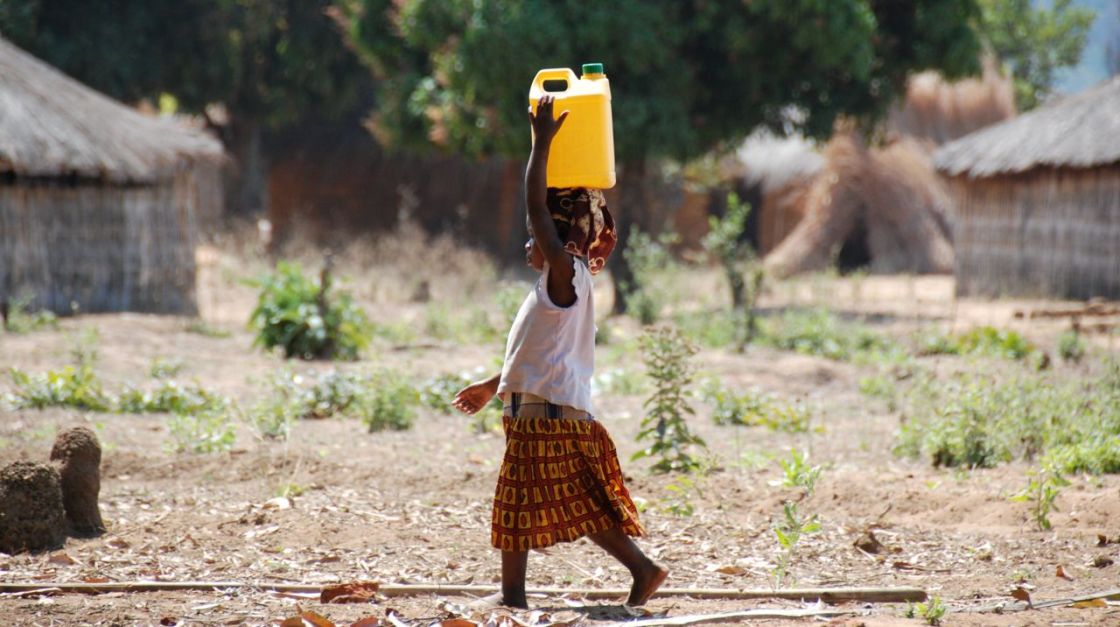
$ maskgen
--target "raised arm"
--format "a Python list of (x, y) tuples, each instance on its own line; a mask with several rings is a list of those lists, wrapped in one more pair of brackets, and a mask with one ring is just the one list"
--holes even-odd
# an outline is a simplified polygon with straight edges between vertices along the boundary
[(535, 116), (530, 108), (529, 115), (535, 137), (526, 172), (526, 193), (527, 215), (533, 238), (549, 264), (548, 288), (549, 296), (556, 305), (567, 306), (575, 302), (576, 294), (572, 282), (574, 271), (572, 257), (563, 250), (564, 244), (560, 239), (547, 206), (547, 165), (552, 141), (569, 113), (565, 111), (554, 119), (554, 98), (547, 94), (540, 98)]

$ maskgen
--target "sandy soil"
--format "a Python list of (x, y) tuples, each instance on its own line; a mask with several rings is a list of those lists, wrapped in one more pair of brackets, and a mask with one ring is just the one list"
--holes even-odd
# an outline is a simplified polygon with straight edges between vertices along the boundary
[[(796, 446), (825, 469), (815, 494), (800, 507), (819, 514), (824, 529), (801, 542), (786, 586), (917, 586), (939, 596), (950, 608), (946, 625), (1120, 625), (1120, 607), (1046, 609), (1002, 615), (970, 611), (1007, 600), (1016, 580), (1025, 580), (1036, 602), (1120, 587), (1120, 565), (1092, 567), (1102, 554), (1120, 562), (1120, 544), (1098, 545), (1098, 534), (1120, 541), (1120, 476), (1076, 477), (1059, 498), (1052, 532), (1036, 531), (1025, 504), (1007, 499), (1025, 485), (1025, 464), (959, 473), (891, 455), (899, 415), (858, 393), (858, 380), (872, 369), (758, 347), (743, 355), (706, 349), (696, 357), (697, 369), (735, 389), (754, 386), (814, 407), (814, 431), (795, 435), (712, 425), (709, 408), (697, 399), (695, 429), (709, 442), (711, 473), (697, 477), (684, 500), (671, 487), (676, 478), (650, 474), (647, 462), (631, 462), (643, 396), (600, 394), (598, 412), (619, 446), (631, 492), (645, 502), (643, 548), (671, 569), (668, 587), (768, 589), (779, 550), (771, 526), (796, 491), (774, 485), (781, 473), (775, 460)], [(101, 507), (109, 532), (96, 539), (72, 539), (56, 554), (0, 556), (0, 582), (203, 580), (318, 584), (362, 580), (396, 583), (495, 584), (499, 560), (488, 544), (490, 500), (503, 444), (501, 434), (475, 434), (464, 417), (422, 410), (412, 431), (368, 434), (356, 420), (301, 421), (287, 442), (259, 440), (242, 424), (234, 450), (210, 456), (168, 452), (166, 415), (92, 414), (55, 409), (6, 411), (0, 417), (0, 465), (19, 459), (46, 460), (56, 430), (81, 423), (95, 428), (104, 446)], [(183, 319), (132, 314), (83, 316), (64, 320), (60, 329), (22, 336), (0, 335), (1, 365), (37, 371), (66, 365), (76, 333), (93, 327), (100, 335), (99, 375), (109, 389), (146, 381), (153, 359), (182, 361), (178, 376), (248, 405), (266, 392), (263, 378), (287, 365), (297, 372), (329, 370), (332, 363), (290, 363), (251, 347), (252, 337), (243, 326), (254, 297), (235, 261), (224, 260), (203, 277), (203, 308), (208, 322), (231, 333), (222, 339), (191, 333)], [(1, 623), (27, 625), (263, 624), (295, 614), (297, 603), (342, 625), (363, 616), (395, 613), (422, 625), (451, 616), (446, 604), (467, 604), (471, 598), (440, 595), (385, 599), (372, 604), (326, 605), (248, 588), (223, 592), (164, 592), (0, 597)], [(947, 278), (872, 277), (854, 280), (818, 279), (776, 287), (765, 305), (819, 302), (862, 315), (888, 332), (921, 325), (963, 326), (980, 322), (1017, 326), (1049, 346), (1061, 325), (1014, 321), (1013, 311), (1043, 303), (957, 303)], [(336, 366), (356, 370), (388, 366), (420, 382), (435, 374), (492, 366), (500, 346), (423, 340), (408, 348), (380, 340), (361, 363)], [(530, 557), (530, 586), (628, 587), (628, 574), (585, 540)], [(654, 598), (647, 610), (672, 616), (754, 608), (802, 608), (799, 602)], [(531, 598), (532, 605), (562, 619), (604, 623), (623, 618), (616, 603), (567, 597)], [(600, 351), (600, 369), (641, 368), (639, 355), (626, 347), (639, 330), (628, 320), (611, 320), (615, 343)], [(846, 605), (852, 625), (913, 625), (904, 605)], [(422, 321), (426, 305), (373, 295), (367, 288), (365, 304), (374, 319)], [(857, 550), (852, 542), (871, 529), (885, 547), (877, 555)], [(488, 294), (448, 296), (452, 288), (436, 285), (436, 296), (452, 303), (486, 301)], [(286, 509), (268, 505), (285, 484), (301, 489)], [(697, 294), (714, 293), (717, 274), (690, 279)], [(676, 516), (668, 508), (686, 501), (695, 509), (691, 516)], [(928, 364), (952, 370), (954, 357)], [(0, 392), (12, 389), (5, 376)]]

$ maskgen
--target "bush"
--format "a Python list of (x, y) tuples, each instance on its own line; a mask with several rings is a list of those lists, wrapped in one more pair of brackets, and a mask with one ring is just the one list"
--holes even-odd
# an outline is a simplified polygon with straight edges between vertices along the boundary
[(1059, 356), (1066, 361), (1079, 362), (1086, 352), (1085, 344), (1077, 330), (1071, 329), (1064, 332), (1059, 336), (1057, 348)]
[(623, 254), (631, 269), (633, 281), (623, 286), (626, 296), (627, 314), (633, 316), (644, 326), (652, 325), (660, 318), (661, 309), (668, 297), (668, 292), (663, 283), (665, 273), (674, 267), (674, 261), (669, 251), (670, 246), (677, 240), (675, 233), (667, 233), (656, 239), (634, 227), (628, 239)]
[(1112, 371), (1093, 380), (1082, 383), (1060, 383), (1040, 374), (1025, 374), (1004, 383), (981, 377), (956, 378), (946, 382), (927, 380), (916, 386), (908, 397), (907, 418), (900, 431), (896, 453), (926, 457), (936, 466), (990, 467), (1015, 459), (1031, 460), (1043, 455), (1058, 472), (1120, 472), (1120, 454), (1116, 446), (1120, 441), (1120, 385), (1114, 385)]
[(372, 379), (366, 391), (358, 400), (355, 406), (355, 412), (367, 426), (370, 432), (386, 430), (406, 430), (412, 427), (416, 414), (416, 407), (420, 401), (419, 392), (401, 377), (387, 371), (381, 373)]
[(1000, 329), (989, 326), (982, 326), (970, 330), (964, 333), (947, 335), (933, 334), (922, 338), (918, 347), (918, 353), (924, 355), (946, 354), (951, 355), (973, 355), (1020, 360), (1036, 352), (1037, 348), (1016, 331)]
[(826, 309), (811, 310), (793, 310), (785, 312), (780, 318), (767, 320), (763, 328), (762, 341), (778, 348), (847, 362), (856, 358), (877, 359), (899, 352), (899, 348), (890, 339), (860, 325), (843, 321)]
[(60, 370), (53, 370), (37, 375), (30, 375), (14, 367), (10, 369), (10, 375), (16, 388), (15, 393), (6, 395), (6, 399), (9, 404), (18, 409), (26, 408), (39, 409), (50, 407), (70, 407), (87, 411), (106, 412), (112, 410), (113, 400), (109, 394), (105, 393), (91, 366), (87, 363), (79, 366), (66, 366)]
[(48, 329), (53, 330), (58, 328), (58, 321), (56, 316), (53, 312), (46, 310), (32, 310), (30, 306), (33, 297), (27, 294), (19, 294), (9, 305), (4, 327), (9, 332), (15, 334), (25, 334), (40, 330)]
[(257, 305), (251, 315), (250, 323), (257, 333), (255, 344), (270, 349), (279, 346), (284, 349), (286, 357), (342, 359), (354, 360), (368, 343), (372, 331), (368, 318), (346, 293), (332, 294), (328, 272), (322, 273), (325, 281), (312, 279), (305, 276), (298, 265), (279, 262), (274, 273), (253, 283), (260, 288)]
[(231, 449), (235, 442), (235, 426), (223, 411), (206, 411), (198, 414), (173, 414), (168, 423), (170, 434), (169, 448), (177, 452), (210, 453), (221, 452)]
[(184, 386), (172, 381), (166, 381), (153, 391), (143, 391), (128, 387), (117, 399), (117, 410), (123, 413), (162, 413), (195, 414), (207, 411), (220, 411), (226, 408), (228, 403), (224, 398), (208, 392), (197, 385)]
[(703, 391), (703, 399), (713, 407), (713, 421), (718, 425), (762, 426), (774, 431), (793, 433), (802, 433), (808, 431), (811, 414), (804, 405), (780, 401), (756, 389), (748, 390), (740, 395), (710, 379)]

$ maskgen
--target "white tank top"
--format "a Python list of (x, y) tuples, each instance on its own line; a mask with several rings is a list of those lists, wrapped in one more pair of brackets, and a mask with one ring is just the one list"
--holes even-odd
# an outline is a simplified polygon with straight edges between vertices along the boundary
[(548, 268), (547, 263), (537, 282), (521, 306), (508, 336), (504, 362), (498, 393), (519, 392), (537, 395), (554, 404), (568, 406), (592, 413), (590, 384), (594, 368), (594, 352), (595, 330), (592, 282), (591, 274), (584, 264), (573, 257), (574, 272), (573, 283), (576, 294), (576, 301), (569, 307), (556, 306), (550, 299), (547, 288)]

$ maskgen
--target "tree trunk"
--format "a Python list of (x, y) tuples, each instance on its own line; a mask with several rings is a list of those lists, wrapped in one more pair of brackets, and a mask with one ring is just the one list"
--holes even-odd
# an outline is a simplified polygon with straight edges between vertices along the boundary
[(617, 206), (610, 208), (618, 230), (618, 241), (608, 263), (613, 281), (614, 303), (612, 313), (621, 314), (626, 312), (628, 299), (634, 290), (634, 273), (624, 254), (630, 236), (635, 225), (642, 230), (650, 232), (647, 213), (648, 204), (645, 195), (645, 159), (624, 164), (620, 179)]
[(262, 146), (262, 131), (260, 122), (253, 117), (232, 115), (225, 137), (226, 147), (234, 161), (234, 167), (227, 170), (226, 199), (227, 214), (244, 217), (264, 215), (267, 205), (267, 163)]

